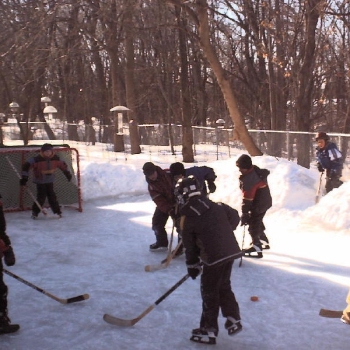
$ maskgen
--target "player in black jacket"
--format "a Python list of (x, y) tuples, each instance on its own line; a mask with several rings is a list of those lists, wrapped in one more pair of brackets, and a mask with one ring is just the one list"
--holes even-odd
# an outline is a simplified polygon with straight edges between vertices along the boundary
[(201, 280), (202, 312), (199, 328), (193, 329), (191, 340), (202, 343), (215, 344), (219, 329), (218, 323), (219, 308), (226, 319), (225, 327), (230, 335), (234, 335), (242, 329), (239, 307), (231, 287), (231, 272), (234, 259), (240, 258), (242, 254), (233, 232), (239, 223), (239, 216), (237, 211), (226, 204), (213, 202), (201, 193), (200, 183), (192, 176), (178, 180), (175, 189), (175, 193), (180, 208), (182, 237), (185, 250), (187, 268), (190, 276), (194, 280), (202, 271)]
[(1, 258), (3, 257), (4, 261), (7, 266), (13, 266), (15, 263), (15, 256), (13, 250), (11, 246), (11, 242), (9, 238), (6, 233), (6, 223), (3, 210), (3, 206), (1, 200), (1, 194), (0, 197), (0, 334), (11, 333), (16, 332), (19, 328), (19, 324), (10, 324), (10, 320), (8, 316), (7, 304), (7, 298), (8, 288), (3, 279), (3, 263)]

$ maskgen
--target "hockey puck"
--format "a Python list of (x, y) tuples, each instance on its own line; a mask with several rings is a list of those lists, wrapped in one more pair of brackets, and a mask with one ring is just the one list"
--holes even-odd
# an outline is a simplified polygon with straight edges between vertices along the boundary
[(259, 300), (258, 296), (251, 296), (250, 300), (254, 302), (258, 301)]

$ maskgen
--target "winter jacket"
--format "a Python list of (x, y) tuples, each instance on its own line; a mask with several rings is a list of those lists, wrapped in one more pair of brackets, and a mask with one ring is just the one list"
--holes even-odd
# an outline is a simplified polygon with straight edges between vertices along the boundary
[(222, 262), (228, 259), (234, 259), (239, 258), (242, 254), (233, 232), (236, 228), (240, 219), (237, 211), (226, 204), (213, 202), (206, 197), (202, 195), (193, 197), (180, 209), (182, 237), (185, 250), (187, 265), (192, 265), (197, 263), (201, 260), (205, 265), (214, 265)]
[(259, 214), (266, 212), (272, 205), (272, 199), (267, 181), (267, 177), (270, 173), (270, 171), (266, 169), (261, 169), (254, 165), (246, 174), (242, 174), (239, 178), (240, 184), (240, 188), (242, 191), (243, 196), (242, 209), (242, 213), (246, 213), (250, 212), (254, 213)]
[(318, 163), (322, 166), (322, 168), (326, 170), (327, 176), (329, 177), (334, 174), (341, 176), (343, 165), (342, 155), (335, 144), (331, 142), (327, 142), (324, 148), (320, 149), (318, 146), (316, 149), (316, 155)]
[(186, 178), (187, 177), (191, 175), (195, 176), (199, 183), (201, 188), (202, 194), (206, 195), (208, 193), (207, 188), (207, 187), (205, 183), (206, 180), (209, 185), (210, 182), (214, 182), (217, 176), (215, 174), (214, 170), (211, 168), (206, 166), (202, 166), (198, 167), (199, 166), (196, 166), (185, 169), (186, 174)]
[(172, 182), (171, 176), (167, 172), (160, 168), (161, 167), (156, 166), (157, 175), (157, 179), (154, 181), (150, 180), (146, 175), (145, 178), (148, 184), (148, 190), (151, 198), (154, 202), (158, 208), (160, 210), (165, 213), (169, 213), (169, 212), (175, 205), (175, 199)]
[(29, 176), (29, 171), (32, 167), (33, 171), (33, 182), (37, 184), (43, 184), (50, 183), (54, 182), (55, 177), (54, 174), (57, 168), (58, 168), (65, 174), (69, 173), (70, 174), (67, 168), (67, 164), (63, 161), (60, 160), (59, 156), (53, 153), (51, 157), (48, 158), (43, 156), (43, 155), (40, 151), (40, 154), (28, 160), (23, 164), (22, 169), (22, 176)]
[(2, 239), (6, 246), (10, 246), (11, 244), (11, 242), (9, 238), (6, 233), (6, 223), (3, 210), (3, 205), (1, 199), (1, 194), (0, 196), (0, 239)]

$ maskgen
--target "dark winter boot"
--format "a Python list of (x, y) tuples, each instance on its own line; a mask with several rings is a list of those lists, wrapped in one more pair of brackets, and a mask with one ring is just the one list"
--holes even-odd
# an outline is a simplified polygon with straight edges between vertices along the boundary
[(238, 333), (242, 330), (242, 326), (239, 320), (237, 321), (235, 318), (228, 316), (224, 326), (225, 326), (225, 330), (226, 328), (228, 332), (228, 335), (232, 336)]
[(216, 343), (216, 336), (215, 332), (207, 330), (203, 328), (192, 329), (192, 335), (190, 339), (192, 341), (199, 343), (207, 344), (211, 345), (215, 345)]
[(11, 321), (10, 320), (7, 315), (7, 313), (0, 313), (0, 334), (2, 334), (13, 333), (19, 330), (20, 326), (17, 324), (10, 324)]

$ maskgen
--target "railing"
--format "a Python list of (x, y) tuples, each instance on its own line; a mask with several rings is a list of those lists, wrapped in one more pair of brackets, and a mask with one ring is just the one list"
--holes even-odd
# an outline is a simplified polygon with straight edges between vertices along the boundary
[[(310, 164), (315, 162), (315, 133), (308, 132), (288, 131), (260, 130), (250, 129), (249, 132), (258, 148), (265, 154), (294, 161), (297, 157), (297, 152), (309, 152)], [(246, 151), (241, 141), (235, 140), (233, 129), (193, 126), (193, 149), (196, 162), (202, 162), (230, 158), (232, 154), (238, 154), (232, 149)], [(93, 145), (97, 142), (105, 145), (105, 150), (113, 152), (114, 130), (114, 125), (102, 125), (97, 121), (92, 125), (87, 125), (83, 122), (75, 123), (64, 123), (56, 118), (47, 123), (57, 139), (66, 142), (84, 142), (88, 145)], [(144, 153), (162, 154), (167, 153), (180, 156), (182, 152), (182, 125), (147, 124), (138, 126), (141, 148)], [(345, 164), (350, 165), (350, 134), (328, 133), (332, 142), (335, 142), (345, 157)], [(5, 145), (7, 140), (20, 140), (19, 126), (15, 123), (9, 123), (2, 126), (3, 136)], [(42, 122), (29, 122), (32, 140), (49, 140)], [(125, 123), (123, 130), (123, 139), (125, 147), (124, 154), (130, 153), (130, 136), (128, 127)], [(69, 137), (69, 128), (74, 128), (74, 139)], [(296, 142), (299, 137), (303, 138), (302, 142)], [(303, 147), (298, 150), (300, 143)]]

